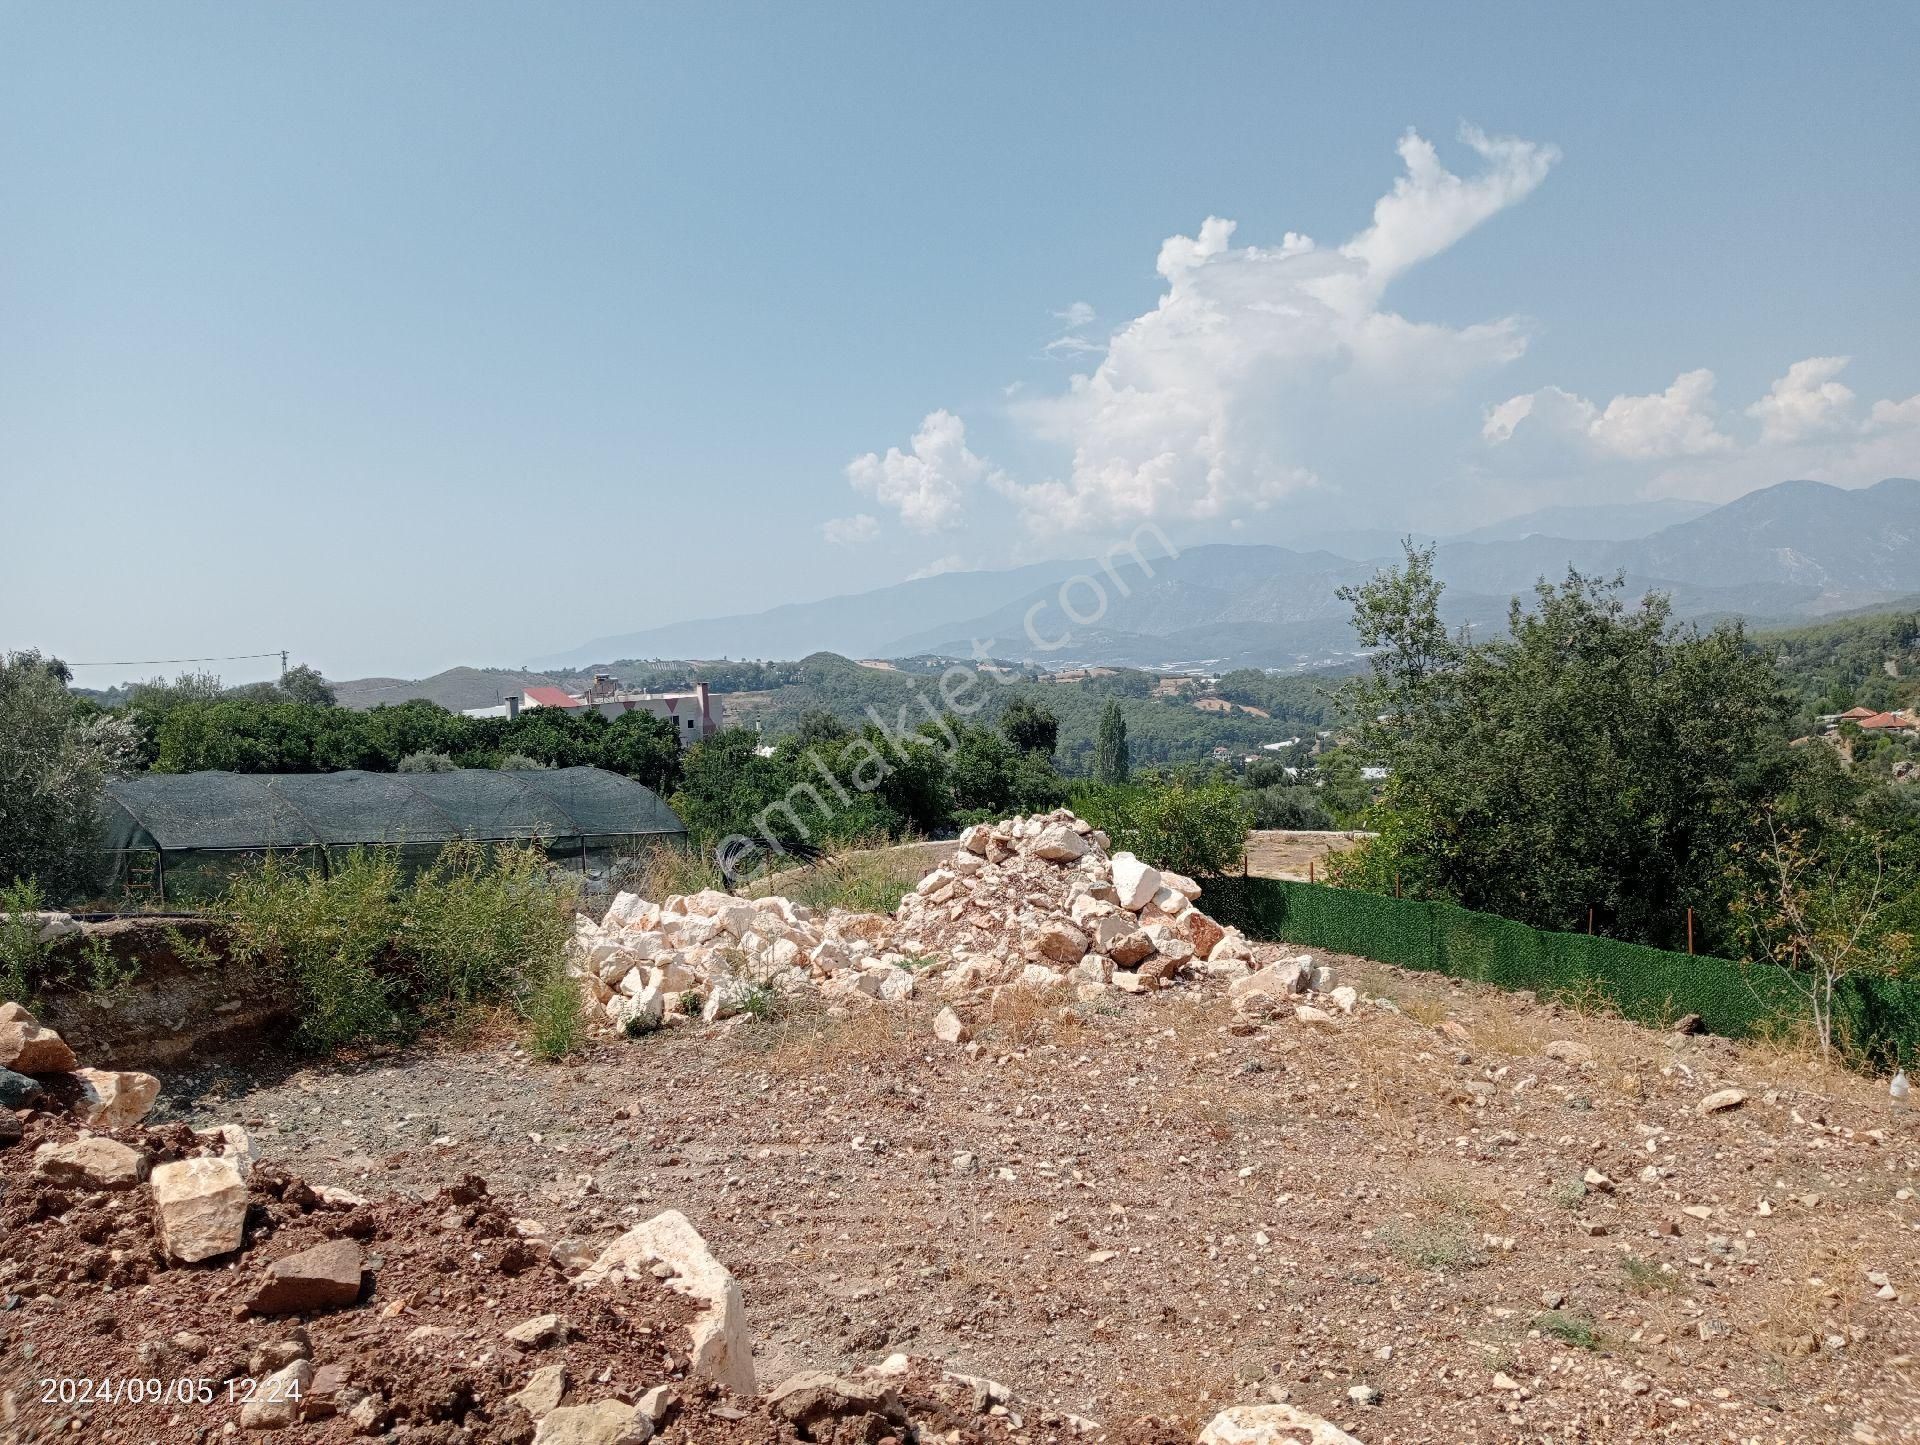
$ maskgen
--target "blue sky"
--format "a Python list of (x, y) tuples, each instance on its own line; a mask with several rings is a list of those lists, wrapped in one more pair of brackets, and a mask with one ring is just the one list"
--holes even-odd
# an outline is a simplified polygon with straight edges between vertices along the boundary
[(517, 662), (600, 634), (882, 585), (923, 570), (1078, 555), (1149, 520), (1176, 538), (1288, 542), (1334, 526), (1462, 528), (1541, 505), (1665, 496), (1721, 499), (1794, 475), (1853, 485), (1920, 470), (1919, 18), (1905, 6), (764, 6), (170, 5), (0, 5), (0, 493), (9, 535), (0, 587), (0, 646), (36, 645), (83, 662), (288, 649), (334, 676)]

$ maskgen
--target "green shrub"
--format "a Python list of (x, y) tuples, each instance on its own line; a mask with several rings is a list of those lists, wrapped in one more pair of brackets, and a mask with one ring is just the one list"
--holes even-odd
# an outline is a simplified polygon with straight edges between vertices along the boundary
[(1541, 1315), (1534, 1322), (1534, 1328), (1581, 1349), (1596, 1350), (1600, 1345), (1600, 1338), (1590, 1316), (1555, 1310)]
[(404, 879), (398, 855), (390, 849), (351, 850), (329, 871), (272, 857), (234, 880), (217, 911), (229, 930), (234, 958), (271, 970), (298, 994), (301, 1042), (321, 1050), (365, 1040), (406, 1037), (429, 1025), (449, 1024), (474, 1007), (506, 1004), (550, 1031), (561, 988), (578, 989), (563, 973), (574, 890), (533, 845), (496, 847), (456, 842), (410, 884)]
[(578, 983), (563, 972), (555, 972), (537, 983), (524, 1001), (522, 1011), (527, 1024), (528, 1046), (541, 1058), (556, 1061), (579, 1051), (587, 1035), (584, 1001)]
[(1196, 877), (1217, 876), (1240, 864), (1252, 813), (1246, 793), (1228, 778), (1212, 777), (1197, 781), (1178, 777), (1142, 783), (1082, 785), (1073, 792), (1073, 805), (1081, 816), (1109, 833), (1114, 850), (1129, 850), (1151, 865)]
[(46, 906), (36, 881), (28, 878), (0, 888), (0, 911), (7, 915), (0, 923), (0, 1001), (30, 1002), (47, 979), (50, 949), (39, 940), (40, 922), (33, 916)]
[(1389, 1223), (1377, 1233), (1379, 1240), (1395, 1257), (1414, 1267), (1442, 1272), (1479, 1267), (1487, 1262), (1469, 1228), (1457, 1223), (1412, 1225), (1396, 1220)]
[(739, 994), (737, 1000), (739, 1012), (756, 1023), (767, 1023), (777, 1020), (784, 1011), (784, 999), (772, 985), (764, 982), (755, 982), (747, 985)]

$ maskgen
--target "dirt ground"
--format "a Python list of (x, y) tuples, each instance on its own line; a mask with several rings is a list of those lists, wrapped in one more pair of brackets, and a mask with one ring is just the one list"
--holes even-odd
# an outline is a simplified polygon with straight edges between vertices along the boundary
[(1287, 830), (1255, 830), (1249, 834), (1245, 852), (1246, 873), (1250, 876), (1300, 881), (1324, 881), (1324, 860), (1328, 855), (1350, 850), (1366, 837), (1366, 833)]
[[(349, 1067), (221, 1067), (170, 1076), (162, 1108), (197, 1125), (242, 1120), (267, 1156), (313, 1183), (427, 1196), (467, 1172), (484, 1174), (506, 1210), (595, 1249), (640, 1217), (681, 1208), (742, 1281), (764, 1381), (800, 1368), (866, 1365), (895, 1349), (1000, 1379), (1029, 1402), (1112, 1424), (1151, 1414), (1193, 1429), (1223, 1403), (1289, 1398), (1373, 1444), (1509, 1440), (1920, 1441), (1920, 1380), (1913, 1364), (1920, 1286), (1916, 1121), (1889, 1112), (1884, 1087), (1795, 1057), (1676, 1035), (1355, 960), (1334, 960), (1373, 1002), (1329, 1025), (1238, 1023), (1213, 984), (979, 1026), (979, 1057), (933, 1038), (933, 1000), (835, 1018), (816, 1011), (603, 1041), (575, 1066), (540, 1065), (506, 1044), (398, 1052)], [(1738, 1107), (1703, 1115), (1700, 1101), (1726, 1086), (1746, 1092)], [(1548, 1044), (1584, 1046), (1585, 1062), (1548, 1055)]]

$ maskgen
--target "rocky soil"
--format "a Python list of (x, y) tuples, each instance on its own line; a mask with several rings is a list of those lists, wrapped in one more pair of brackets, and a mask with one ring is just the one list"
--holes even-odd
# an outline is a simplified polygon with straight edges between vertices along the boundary
[[(1133, 993), (1072, 914), (1015, 905), (1009, 942), (969, 973), (950, 962), (977, 947), (927, 920), (975, 928), (956, 893), (905, 909), (841, 975), (903, 969), (915, 985), (890, 997), (800, 969), (772, 1006), (599, 1038), (575, 1064), (541, 1065), (502, 1038), (301, 1066), (271, 1056), (166, 1075), (149, 1128), (106, 1130), (150, 1159), (253, 1155), (243, 1248), (185, 1267), (157, 1252), (151, 1188), (92, 1193), (32, 1178), (38, 1144), (78, 1137), (89, 1101), (71, 1090), (21, 1109), (24, 1137), (0, 1156), (0, 1439), (202, 1440), (242, 1423), (239, 1403), (130, 1414), (38, 1406), (32, 1378), (178, 1375), (177, 1335), (199, 1335), (226, 1379), (262, 1381), (300, 1341), (346, 1411), (289, 1425), (288, 1438), (533, 1439), (533, 1413), (507, 1403), (547, 1364), (564, 1365), (566, 1406), (639, 1406), (661, 1384), (676, 1400), (657, 1429), (689, 1439), (1108, 1437), (1231, 1445), (1553, 1440), (1920, 1441), (1920, 1378), (1914, 1366), (1920, 1267), (1917, 1125), (1874, 1082), (1808, 1061), (1348, 959), (1252, 948), (1246, 960), (1199, 950)], [(735, 1394), (693, 1368), (699, 1315), (642, 1273), (603, 1298), (570, 1282), (604, 1251), (670, 1210), (684, 1216), (737, 1284), (757, 1389)], [(270, 1263), (344, 1237), (365, 1249), (363, 1287), (351, 1303), (266, 1319), (252, 1309)], [(823, 1370), (862, 1399), (778, 1408), (770, 1387)], [(1089, 939), (1076, 964), (1031, 960), (1058, 915)], [(580, 1334), (524, 1352), (504, 1331), (549, 1312)], [(888, 944), (908, 927), (947, 960), (931, 969)], [(991, 865), (1040, 888), (1030, 849)], [(1077, 899), (1131, 877), (1113, 858)], [(1071, 889), (1079, 858), (1048, 862)], [(354, 1422), (376, 1394), (391, 1414)]]

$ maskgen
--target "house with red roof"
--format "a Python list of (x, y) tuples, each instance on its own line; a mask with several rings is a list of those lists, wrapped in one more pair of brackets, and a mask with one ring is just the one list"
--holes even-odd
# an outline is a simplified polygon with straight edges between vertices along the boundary
[(644, 711), (668, 720), (683, 748), (718, 731), (708, 683), (697, 681), (691, 691), (650, 693), (623, 691), (609, 674), (598, 674), (585, 694), (575, 695), (558, 686), (527, 686), (518, 697), (492, 707), (465, 710), (466, 716), (516, 716), (523, 711), (540, 708), (556, 708), (571, 712), (592, 710), (610, 718), (626, 712)]

